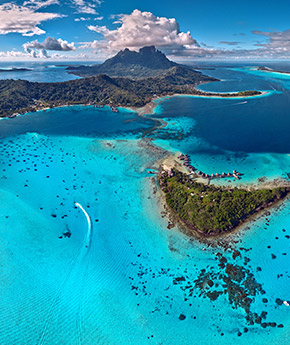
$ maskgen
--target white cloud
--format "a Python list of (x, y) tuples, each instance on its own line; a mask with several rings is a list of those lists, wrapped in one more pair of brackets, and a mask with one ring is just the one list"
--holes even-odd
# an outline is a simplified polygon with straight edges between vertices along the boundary
[(263, 32), (265, 31), (253, 31), (254, 34), (263, 36), (267, 38), (269, 40), (265, 43), (258, 43), (255, 45), (267, 49), (268, 52), (271, 52), (275, 54), (281, 54), (290, 53), (290, 29), (281, 32), (277, 31)]
[(111, 15), (111, 19), (116, 21), (114, 23), (120, 26), (116, 29), (111, 31), (108, 27), (99, 25), (89, 25), (88, 29), (95, 32), (103, 37), (92, 42), (86, 42), (82, 44), (80, 48), (87, 49), (94, 49), (96, 54), (100, 57), (107, 57), (125, 48), (136, 50), (144, 46), (153, 45), (160, 49), (172, 58), (177, 57), (187, 58), (238, 59), (259, 59), (290, 58), (290, 29), (281, 32), (275, 31), (266, 32), (262, 31), (253, 31), (253, 34), (264, 36), (265, 41), (256, 43), (256, 48), (243, 49), (233, 47), (243, 43), (236, 41), (222, 41), (218, 42), (228, 46), (228, 49), (215, 48), (204, 43), (199, 45), (189, 32), (181, 32), (178, 22), (173, 18), (158, 17), (150, 12), (142, 12), (136, 9), (130, 14)]
[[(6, 3), (0, 6), (0, 34), (6, 34), (14, 32), (19, 33), (25, 36), (41, 35), (46, 32), (44, 30), (38, 27), (42, 22), (53, 19), (62, 17), (62, 15), (56, 13), (40, 12), (36, 12), (40, 7), (47, 6), (48, 3), (51, 4), (52, 0), (42, 2), (40, 1), (32, 1), (26, 2), (26, 6), (17, 5), (13, 3)], [(37, 7), (35, 7), (28, 5), (29, 4), (33, 4)]]
[(3, 59), (9, 59), (9, 61), (14, 60), (28, 60), (32, 58), (46, 58), (48, 57), (46, 51), (39, 51), (38, 53), (34, 51), (28, 52), (24, 52), (13, 50), (11, 51), (0, 51), (0, 58)]
[(88, 21), (92, 20), (97, 21), (103, 20), (103, 16), (99, 16), (99, 17), (92, 18), (88, 17), (84, 17), (76, 18), (73, 20), (77, 22), (84, 21)]
[(78, 22), (83, 21), (87, 21), (91, 19), (89, 18), (79, 17), (81, 18), (75, 18), (74, 21)]
[(67, 55), (56, 53), (55, 53), (50, 56), (50, 59), (54, 60), (84, 60), (88, 59), (88, 57), (87, 55), (83, 53), (79, 54), (73, 56), (73, 59), (72, 58), (72, 57)]
[(24, 7), (28, 7), (33, 8), (37, 10), (43, 7), (47, 7), (51, 5), (58, 4), (59, 4), (59, 1), (57, 0), (28, 0), (30, 1), (25, 1), (23, 4)]
[(76, 7), (78, 12), (80, 13), (93, 14), (95, 15), (98, 14), (96, 10), (96, 9), (102, 2), (102, 0), (72, 0), (72, 1)]
[(23, 52), (17, 51), (11, 50), (13, 51), (0, 51), (0, 58), (13, 58), (17, 57), (19, 58), (28, 57), (28, 54)]
[(40, 52), (33, 51), (30, 53), (13, 50), (11, 51), (0, 51), (0, 59), (10, 61), (28, 61), (32, 59), (32, 58), (47, 59), (48, 57), (52, 60), (60, 60), (58, 61), (68, 60), (70, 61), (75, 60), (75, 61), (91, 59), (95, 60), (95, 57), (91, 56), (89, 56), (83, 53), (72, 56), (65, 55), (63, 54), (55, 53), (50, 56), (47, 55), (46, 51), (38, 51)]
[[(198, 49), (188, 49), (186, 52), (188, 56), (198, 58), (210, 58), (221, 59), (223, 58), (244, 60), (249, 59), (257, 60), (272, 59), (290, 59), (290, 29), (283, 31), (260, 31), (256, 30), (252, 32), (253, 34), (264, 37), (267, 40), (263, 42), (258, 41), (255, 46), (259, 48), (245, 49), (207, 49), (207, 47)], [(242, 42), (235, 42), (222, 41), (219, 43), (230, 45), (234, 45)]]
[(34, 49), (41, 50), (41, 49), (57, 51), (71, 51), (76, 49), (73, 42), (72, 43), (68, 43), (67, 41), (60, 39), (62, 38), (57, 39), (52, 37), (48, 37), (43, 41), (45, 42), (41, 43), (37, 40), (25, 43), (23, 46), (25, 50), (30, 49)]
[(88, 28), (89, 30), (94, 31), (98, 33), (103, 34), (106, 38), (106, 35), (110, 32), (107, 28), (106, 26), (102, 26), (96, 25), (97, 26), (89, 25)]
[[(32, 41), (28, 42), (23, 45), (25, 52), (34, 58), (48, 58), (52, 57), (48, 55), (47, 51), (60, 51), (65, 52), (72, 51), (76, 50), (76, 49), (73, 42), (72, 43), (68, 43), (67, 41), (61, 39), (61, 38), (57, 39), (52, 37), (48, 37), (41, 43), (37, 40)], [(56, 56), (55, 54), (51, 56)]]
[(242, 43), (243, 42), (233, 41), (221, 41), (218, 43), (227, 45), (231, 46), (234, 46)]
[(136, 50), (144, 46), (148, 46), (153, 45), (166, 51), (178, 50), (182, 50), (186, 49), (185, 46), (197, 46), (196, 40), (191, 36), (190, 32), (181, 32), (178, 22), (173, 18), (158, 17), (150, 12), (142, 12), (136, 9), (130, 15), (119, 15), (119, 19), (121, 26), (115, 30), (110, 30), (105, 26), (92, 25), (88, 26), (89, 30), (94, 31), (104, 36), (103, 42), (97, 41), (92, 42), (82, 46), (86, 48), (90, 47), (96, 49), (98, 48), (107, 50), (111, 53), (118, 51), (125, 48)]

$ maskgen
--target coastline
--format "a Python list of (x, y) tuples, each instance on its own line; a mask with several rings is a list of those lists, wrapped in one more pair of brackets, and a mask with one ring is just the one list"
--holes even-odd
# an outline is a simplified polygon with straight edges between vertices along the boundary
[(280, 74), (285, 76), (289, 76), (290, 78), (290, 72), (282, 71), (274, 70), (267, 68), (256, 68), (257, 71), (268, 73), (276, 74)]
[[(265, 178), (260, 178), (261, 180), (245, 183), (240, 183), (238, 186), (233, 184), (227, 183), (226, 188), (236, 188), (248, 190), (248, 191), (260, 189), (271, 189), (275, 188), (282, 187), (290, 188), (290, 182), (286, 179), (281, 177), (270, 180), (264, 177)], [(171, 152), (164, 160), (159, 162), (159, 167), (162, 169), (167, 170), (170, 168), (175, 168), (181, 172), (185, 174), (189, 175), (188, 169), (177, 158), (180, 154), (180, 152)], [(196, 177), (194, 181), (208, 185), (208, 178)], [(217, 180), (210, 179), (210, 184), (217, 187), (224, 187), (224, 186), (214, 182)]]
[[(252, 98), (261, 97), (266, 95), (270, 93), (267, 91), (258, 91), (261, 93), (254, 95), (238, 95), (239, 92), (223, 92), (225, 93), (217, 92), (206, 92), (196, 89), (199, 92), (205, 93), (203, 94), (175, 94), (171, 96), (165, 96), (168, 97), (183, 97), (181, 96), (190, 97), (195, 97), (208, 98), (227, 99), (237, 99)], [(221, 96), (223, 95), (231, 95), (229, 96)]]
[[(153, 114), (157, 106), (165, 99), (176, 97), (192, 97), (215, 98), (225, 99), (226, 98), (242, 98), (240, 99), (258, 97), (268, 94), (268, 92), (262, 92), (261, 94), (252, 96), (237, 96), (233, 93), (234, 96), (230, 97), (225, 97), (207, 94), (208, 95), (177, 94), (153, 98), (150, 102), (139, 108), (131, 107), (119, 107), (120, 109), (124, 109), (136, 112), (140, 116), (144, 116), (147, 114)], [(252, 215), (248, 216), (240, 225), (227, 232), (206, 236), (201, 232), (196, 229), (191, 228), (180, 219), (178, 217), (172, 210), (167, 207), (168, 215), (167, 214), (168, 219), (173, 217), (176, 223), (180, 224), (179, 228), (188, 235), (192, 236), (193, 232), (200, 238), (223, 237), (234, 232), (240, 228), (243, 228), (252, 220), (257, 218), (259, 214), (265, 212), (266, 210), (257, 211)], [(268, 181), (261, 183), (254, 183), (241, 185), (237, 188), (252, 190), (250, 189), (255, 189), (281, 187), (290, 187), (286, 180), (281, 179), (277, 179), (272, 181)], [(184, 173), (188, 174), (187, 169), (178, 162), (177, 157), (178, 153), (173, 153), (169, 151), (167, 156), (160, 161), (157, 161), (154, 165), (160, 169), (162, 166), (169, 167), (174, 167)], [(65, 104), (50, 108), (37, 109), (35, 112), (39, 112), (51, 109), (57, 108), (86, 106), (91, 107), (95, 105), (89, 104)], [(168, 124), (164, 120), (156, 119), (156, 125), (153, 130), (157, 127), (160, 128), (164, 127)], [(207, 181), (202, 179), (198, 179), (195, 181), (206, 184)], [(268, 210), (277, 205), (275, 202), (274, 205), (269, 205)], [(282, 204), (285, 199), (279, 200)], [(163, 204), (166, 202), (163, 196)], [(18, 116), (22, 116), (26, 114), (20, 114)]]
[[(282, 187), (287, 188), (287, 194), (280, 199), (259, 207), (253, 213), (246, 216), (244, 220), (243, 218), (238, 225), (227, 231), (217, 233), (205, 234), (200, 230), (188, 224), (182, 219), (179, 216), (168, 204), (166, 200), (165, 193), (161, 190), (158, 178), (157, 176), (156, 180), (158, 188), (157, 188), (159, 207), (164, 212), (165, 210), (165, 215), (168, 220), (168, 229), (172, 228), (176, 225), (180, 231), (190, 238), (195, 238), (201, 241), (209, 240), (208, 244), (212, 244), (212, 240), (219, 240), (236, 235), (247, 228), (250, 224), (267, 215), (272, 211), (281, 207), (286, 202), (290, 200), (290, 182), (283, 178), (260, 182), (243, 184), (235, 187), (239, 189), (250, 191), (262, 189), (272, 189)], [(167, 171), (172, 168), (174, 168), (188, 175), (188, 170), (178, 161), (177, 157), (179, 153), (178, 152), (170, 154), (158, 163), (160, 172), (162, 170)], [(199, 183), (207, 184), (207, 181), (203, 179), (198, 178), (193, 180)], [(223, 188), (227, 189), (234, 188), (234, 186), (229, 185)], [(220, 187), (219, 185), (213, 183), (214, 186)]]
[(168, 221), (168, 225), (167, 229), (170, 230), (173, 228), (177, 228), (177, 230), (189, 238), (189, 240), (196, 240), (205, 245), (209, 247), (222, 247), (226, 250), (239, 241), (241, 236), (250, 229), (251, 225), (259, 221), (265, 217), (269, 217), (273, 212), (277, 211), (286, 203), (290, 201), (290, 194), (283, 199), (278, 201), (267, 208), (266, 209), (262, 209), (253, 214), (248, 216), (245, 220), (231, 230), (227, 232), (214, 234), (207, 236), (193, 228), (189, 227), (167, 204), (165, 197), (165, 195), (161, 190), (157, 182), (158, 187), (156, 193), (156, 201), (160, 210), (161, 216), (165, 217)]
[[(216, 93), (211, 92), (207, 92), (206, 95), (192, 94), (178, 94), (168, 95), (152, 98), (152, 100), (144, 106), (142, 107), (125, 107), (125, 108), (133, 111), (137, 113), (141, 116), (148, 115), (153, 115), (155, 111), (155, 109), (163, 100), (172, 98), (177, 97), (184, 97), (203, 98), (224, 99), (239, 99), (263, 97), (269, 95), (269, 91), (261, 91), (261, 93), (257, 95), (247, 96), (236, 96), (237, 92), (232, 92), (233, 96), (217, 96)], [(227, 92), (223, 94), (231, 94)]]
[[(157, 179), (156, 180), (158, 188), (157, 188), (159, 207), (165, 215), (168, 220), (168, 229), (172, 228), (176, 225), (180, 231), (189, 237), (204, 241), (208, 239), (210, 244), (214, 239), (219, 240), (238, 234), (253, 222), (268, 214), (272, 210), (278, 208), (290, 199), (289, 193), (285, 197), (255, 211), (253, 214), (249, 215), (235, 227), (227, 232), (213, 234), (206, 236), (205, 234), (198, 230), (188, 226), (167, 204), (164, 193), (162, 192)], [(236, 187), (240, 189), (249, 190), (247, 191), (262, 189), (272, 189), (280, 187), (290, 188), (290, 182), (282, 177), (271, 180), (261, 178), (261, 181), (243, 183), (238, 186), (230, 185), (225, 187), (232, 188)], [(153, 99), (142, 108), (129, 108), (129, 109), (137, 112), (140, 116), (154, 114), (156, 108), (164, 98), (183, 97), (182, 96), (212, 98), (212, 96), (184, 95), (176, 94), (163, 97), (157, 97)], [(171, 153), (162, 160), (156, 163), (159, 168), (159, 172), (162, 168), (167, 169), (174, 168), (188, 175), (188, 170), (177, 158), (180, 152)], [(261, 95), (238, 97), (216, 97), (221, 99), (228, 98), (250, 98), (262, 96), (269, 94), (269, 92), (262, 92)], [(200, 183), (207, 184), (207, 180), (200, 178), (196, 178), (195, 181)], [(220, 186), (218, 185), (211, 181), (211, 185)], [(166, 125), (166, 121), (162, 126), (163, 127)]]
[[(154, 97), (147, 103), (141, 107), (120, 106), (116, 106), (116, 108), (125, 109), (130, 110), (136, 112), (139, 116), (150, 115), (154, 114), (155, 109), (157, 106), (156, 102), (161, 102), (165, 99), (168, 99), (176, 97), (185, 97), (202, 98), (225, 99), (242, 99), (249, 98), (264, 97), (270, 93), (267, 91), (258, 91), (261, 93), (254, 95), (238, 95), (239, 92), (227, 92), (223, 93), (213, 92), (205, 92), (195, 88), (193, 89), (196, 90), (197, 94), (190, 94), (186, 93), (182, 94), (172, 94), (158, 96)], [(23, 113), (15, 113), (11, 115), (7, 116), (0, 117), (0, 119), (12, 119), (24, 115), (31, 113), (49, 110), (52, 109), (65, 107), (84, 106), (96, 106), (93, 104), (80, 103), (82, 104), (66, 104), (49, 107), (39, 108), (34, 111), (27, 112)], [(113, 105), (109, 104), (105, 104), (104, 107), (107, 106), (109, 107)], [(208, 83), (208, 82), (197, 84), (200, 85)]]

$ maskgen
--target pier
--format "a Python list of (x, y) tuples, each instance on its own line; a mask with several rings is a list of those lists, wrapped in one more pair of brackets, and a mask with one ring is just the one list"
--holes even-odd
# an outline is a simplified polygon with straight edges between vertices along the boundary
[(203, 172), (199, 170), (191, 164), (191, 159), (189, 155), (187, 154), (183, 154), (181, 153), (177, 158), (182, 162), (183, 166), (187, 169), (189, 173), (188, 175), (192, 175), (194, 177), (198, 177), (206, 179), (209, 181), (213, 179), (222, 178), (235, 178), (236, 180), (240, 180), (243, 174), (234, 169), (232, 173), (231, 172), (225, 173), (227, 172), (218, 173), (214, 173), (208, 174)]

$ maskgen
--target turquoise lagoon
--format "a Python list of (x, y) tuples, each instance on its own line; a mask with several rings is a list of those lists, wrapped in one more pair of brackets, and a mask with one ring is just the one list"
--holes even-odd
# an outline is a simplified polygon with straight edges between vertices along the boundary
[[(289, 93), (279, 81), (244, 72), (222, 68), (207, 72), (215, 76), (224, 76), (225, 82), (203, 85), (204, 90), (223, 91), (226, 82), (228, 91), (234, 91), (236, 79), (240, 89), (252, 89), (271, 90), (270, 83), (279, 91), (261, 99), (228, 100), (179, 97), (161, 101), (154, 115), (140, 117), (128, 110), (121, 110), (119, 114), (111, 113), (108, 108), (78, 107), (61, 108), (0, 121), (1, 150), (0, 173), (1, 188), (0, 233), (1, 276), (0, 293), (0, 344), (164, 344), (169, 345), (216, 344), (287, 344), (290, 340), (289, 308), (276, 300), (289, 300), (290, 210), (288, 201), (250, 223), (237, 233), (213, 245), (188, 238), (176, 227), (168, 229), (168, 220), (163, 211), (156, 188), (156, 181), (147, 173), (148, 169), (158, 169), (158, 161), (170, 151), (189, 152), (195, 166), (209, 172), (237, 169), (246, 174), (240, 183), (256, 183), (261, 176), (271, 179), (278, 177), (287, 178), (290, 167), (290, 143), (286, 133), (290, 127), (287, 105)], [(249, 324), (245, 310), (230, 293), (231, 282), (225, 287), (218, 274), (226, 274), (218, 259), (218, 252), (244, 276), (239, 283), (234, 279), (235, 286), (244, 284), (246, 280), (252, 282), (244, 292), (251, 297), (250, 311), (264, 317), (261, 322), (275, 323), (265, 328), (259, 323)], [(152, 130), (154, 117), (165, 119), (167, 127)], [(197, 281), (203, 275), (208, 275), (216, 285), (212, 287), (206, 283), (199, 285)], [(91, 231), (84, 215), (74, 202), (80, 203), (89, 215), (92, 222)], [(214, 290), (222, 293), (214, 300), (206, 294)], [(241, 255), (234, 259), (233, 250), (239, 250)]]

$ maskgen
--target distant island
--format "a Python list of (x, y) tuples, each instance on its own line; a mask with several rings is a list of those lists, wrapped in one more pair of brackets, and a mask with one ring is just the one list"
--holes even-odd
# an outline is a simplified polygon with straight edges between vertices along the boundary
[(276, 204), (290, 194), (290, 187), (282, 187), (271, 189), (258, 189), (248, 190), (236, 188), (230, 188), (214, 186), (196, 182), (187, 175), (174, 168), (167, 170), (162, 170), (159, 174), (158, 178), (160, 187), (165, 196), (166, 203), (177, 219), (186, 225), (189, 234), (198, 234), (203, 237), (209, 237), (228, 233), (232, 231), (244, 222), (251, 216)]
[(287, 74), (288, 74), (289, 76), (290, 72), (278, 70), (275, 70), (265, 66), (261, 66), (256, 69), (260, 71), (270, 72), (274, 73)]
[(11, 68), (7, 69), (0, 69), (0, 73), (3, 72), (22, 72), (33, 71), (32, 69), (24, 68)]
[[(144, 47), (138, 52), (132, 52), (127, 49), (118, 53), (115, 57), (109, 59), (100, 65), (88, 66), (70, 67), (77, 75), (88, 76), (83, 78), (59, 83), (40, 83), (21, 80), (0, 80), (0, 117), (14, 117), (18, 114), (49, 108), (79, 104), (99, 106), (110, 105), (114, 111), (118, 111), (116, 107), (133, 107), (140, 108), (151, 102), (155, 98), (176, 95), (192, 95), (204, 97), (223, 97), (227, 98), (257, 96), (263, 93), (259, 91), (244, 91), (232, 93), (222, 93), (206, 92), (196, 89), (197, 85), (209, 82), (218, 81), (218, 79), (207, 76), (186, 66), (180, 65), (168, 60), (166, 56), (154, 47)], [(122, 73), (128, 73), (129, 77), (122, 77)], [(119, 72), (119, 76), (110, 76), (107, 74), (115, 74)], [(100, 73), (102, 71), (107, 73)]]

